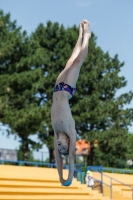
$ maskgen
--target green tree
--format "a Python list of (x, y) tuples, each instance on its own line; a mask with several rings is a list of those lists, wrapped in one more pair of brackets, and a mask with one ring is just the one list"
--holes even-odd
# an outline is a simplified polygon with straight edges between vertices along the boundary
[(126, 156), (127, 160), (132, 160), (133, 162), (133, 149), (132, 151), (133, 147), (133, 134), (131, 133), (132, 134), (128, 134), (128, 147), (127, 158)]
[(0, 86), (0, 121), (4, 124), (9, 124), (11, 129), (12, 133), (17, 133), (21, 139), (21, 143), (23, 147), (24, 154), (29, 151), (29, 144), (34, 148), (40, 147), (41, 145), (31, 140), (29, 137), (31, 134), (35, 134), (43, 123), (45, 111), (44, 107), (40, 105), (40, 99), (38, 96), (38, 90), (43, 83), (44, 76), (43, 75), (42, 65), (44, 57), (43, 56), (44, 49), (41, 48), (37, 41), (33, 40), (27, 36), (26, 30), (22, 32), (21, 27), (18, 27), (15, 20), (13, 23), (10, 19), (10, 14), (5, 14), (0, 9)]
[[(108, 163), (113, 166), (116, 162), (117, 158), (125, 158), (127, 150), (127, 140), (128, 126), (131, 123), (133, 110), (131, 109), (124, 109), (124, 105), (131, 102), (133, 95), (131, 91), (116, 97), (117, 90), (126, 86), (126, 81), (124, 77), (120, 77), (119, 73), (124, 63), (121, 63), (118, 59), (118, 54), (111, 58), (108, 52), (104, 53), (101, 48), (96, 45), (96, 38), (94, 34), (92, 34), (89, 47), (89, 54), (83, 65), (77, 85), (77, 91), (74, 97), (70, 100), (70, 104), (74, 118), (76, 122), (77, 138), (84, 138), (94, 144), (95, 139), (98, 139), (99, 143), (98, 148), (95, 148), (93, 144), (91, 150), (91, 165), (94, 165), (94, 152), (98, 164), (106, 165)], [(47, 113), (50, 113), (51, 102), (51, 98), (56, 78), (59, 73), (64, 67), (66, 62), (70, 55), (78, 37), (78, 28), (74, 26), (70, 28), (65, 28), (57, 23), (51, 23), (50, 20), (45, 28), (41, 23), (31, 37), (39, 41), (41, 47), (45, 49), (48, 62), (44, 62), (44, 71), (46, 75), (45, 82), (45, 87), (39, 92), (46, 95)], [(51, 124), (50, 117), (46, 117), (47, 119), (45, 129), (41, 130), (39, 136), (47, 145), (50, 151), (50, 158), (52, 158), (53, 148), (53, 131)]]
[[(50, 112), (52, 101), (52, 95), (55, 82), (58, 74), (64, 67), (70, 55), (78, 37), (78, 29), (76, 26), (65, 28), (57, 23), (48, 22), (45, 28), (43, 24), (39, 25), (32, 35), (28, 37), (25, 31), (23, 32), (16, 26), (16, 22), (10, 22), (10, 15), (4, 15), (2, 11), (0, 13), (0, 43), (1, 52), (0, 50), (0, 83), (2, 87), (0, 89), (0, 119), (2, 122), (10, 125), (13, 132), (17, 132), (21, 139), (27, 153), (30, 143), (34, 148), (38, 146), (36, 143), (29, 139), (29, 136), (38, 132), (38, 136), (48, 147), (50, 155), (50, 162), (54, 160), (53, 145), (54, 132), (51, 125)], [(97, 164), (107, 165), (107, 161), (111, 166), (115, 165), (117, 159), (121, 157), (125, 159), (127, 150), (128, 126), (131, 123), (133, 114), (133, 109), (124, 109), (124, 105), (131, 102), (133, 95), (131, 91), (118, 97), (116, 97), (117, 90), (127, 85), (124, 77), (120, 77), (119, 73), (124, 63), (119, 62), (117, 54), (112, 58), (110, 57), (108, 52), (104, 53), (101, 48), (96, 45), (96, 38), (93, 33), (89, 46), (89, 54), (82, 67), (79, 79), (77, 85), (77, 91), (74, 97), (70, 100), (70, 104), (74, 118), (76, 122), (77, 138), (83, 138), (91, 142), (91, 164), (94, 165), (94, 157)], [(98, 139), (98, 148), (93, 147), (95, 139)]]
[[(108, 52), (104, 53), (101, 48), (96, 46), (96, 37), (93, 35), (90, 41), (88, 58), (86, 60), (84, 65), (81, 70), (81, 75), (80, 75), (77, 87), (77, 92), (74, 99), (72, 99), (73, 103), (72, 111), (77, 122), (77, 130), (80, 136), (82, 133), (82, 137), (86, 139), (91, 141), (91, 151), (90, 153), (91, 165), (97, 164), (106, 166), (107, 165), (114, 166), (118, 158), (125, 159), (126, 157), (127, 148), (128, 130), (128, 126), (131, 124), (133, 116), (133, 109), (124, 109), (125, 105), (130, 103), (133, 97), (133, 93), (131, 91), (116, 97), (116, 93), (120, 88), (125, 87), (127, 83), (124, 77), (120, 77), (119, 73), (124, 63), (121, 63), (118, 59), (118, 55), (115, 55), (113, 59), (110, 57)], [(94, 143), (95, 139), (98, 139), (99, 143), (97, 148), (95, 148)]]
[(17, 156), (18, 160), (22, 160), (22, 161), (26, 159), (24, 158), (28, 156), (27, 160), (30, 161), (34, 161), (33, 153), (32, 150), (29, 149), (28, 155), (24, 155), (25, 150), (23, 145), (21, 144), (19, 147), (18, 151), (17, 149)]

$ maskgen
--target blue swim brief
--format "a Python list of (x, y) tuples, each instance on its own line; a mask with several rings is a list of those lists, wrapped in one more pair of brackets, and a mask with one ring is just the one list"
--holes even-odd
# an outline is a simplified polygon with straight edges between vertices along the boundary
[(76, 88), (73, 88), (69, 85), (64, 83), (64, 82), (60, 82), (62, 83), (57, 84), (54, 89), (54, 92), (61, 91), (65, 91), (69, 92), (73, 97), (76, 90)]

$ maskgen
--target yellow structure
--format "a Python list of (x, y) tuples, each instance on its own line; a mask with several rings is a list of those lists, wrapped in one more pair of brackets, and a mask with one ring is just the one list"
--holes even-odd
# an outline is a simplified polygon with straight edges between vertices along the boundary
[[(131, 188), (124, 185), (112, 179), (112, 198), (115, 200), (131, 200), (133, 199), (132, 196), (132, 190)], [(104, 174), (117, 180), (133, 187), (133, 175), (122, 174), (108, 173), (104, 173)], [(110, 187), (105, 185), (104, 185), (103, 189), (104, 191), (104, 195), (105, 197), (109, 197), (110, 195)], [(98, 180), (101, 180), (101, 176), (100, 173), (96, 172), (93, 172), (93, 177)], [(103, 182), (109, 185), (110, 185), (110, 178), (109, 178), (105, 176), (103, 176)]]
[[(58, 177), (57, 169), (49, 168), (44, 168), (16, 166), (2, 165), (0, 165), (0, 200), (109, 200), (109, 197), (104, 197), (97, 191), (93, 190), (85, 185), (81, 184), (75, 178), (73, 181), (72, 185), (69, 187), (63, 187), (60, 183)], [(64, 169), (63, 173), (66, 178), (68, 174), (68, 171)]]

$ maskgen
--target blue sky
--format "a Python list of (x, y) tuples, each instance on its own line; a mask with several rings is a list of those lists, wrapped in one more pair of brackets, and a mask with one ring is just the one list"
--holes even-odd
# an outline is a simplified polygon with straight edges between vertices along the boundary
[[(70, 0), (0, 0), (0, 7), (5, 13), (10, 12), (12, 20), (17, 20), (17, 24), (21, 26), (23, 30), (27, 30), (29, 34), (35, 30), (40, 23), (46, 24), (49, 19), (53, 22), (57, 22), (64, 25), (65, 27), (74, 25), (75, 23), (78, 27), (79, 22), (83, 19), (88, 19), (91, 25), (91, 29), (97, 37), (97, 45), (101, 47), (106, 53), (107, 50), (112, 57), (117, 53), (120, 61), (126, 63), (119, 74), (125, 76), (127, 83), (126, 87), (118, 91), (118, 95), (132, 90), (133, 82), (132, 74), (133, 68), (133, 0)], [(18, 140), (15, 141), (12, 136), (8, 138), (0, 133), (0, 148), (18, 148)], [(133, 107), (133, 102), (128, 106), (129, 107)], [(42, 150), (47, 151), (45, 145)], [(133, 132), (133, 128), (131, 127), (128, 129)], [(36, 137), (33, 138), (36, 140)]]

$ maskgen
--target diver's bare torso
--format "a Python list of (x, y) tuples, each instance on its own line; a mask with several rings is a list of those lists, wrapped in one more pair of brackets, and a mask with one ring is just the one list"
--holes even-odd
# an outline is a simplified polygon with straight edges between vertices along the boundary
[(58, 133), (61, 132), (62, 132), (66, 133), (69, 138), (71, 133), (70, 131), (72, 128), (75, 129), (75, 122), (72, 116), (70, 108), (69, 103), (70, 94), (66, 91), (59, 91), (54, 93), (53, 94), (53, 103), (51, 109), (51, 119), (53, 128), (56, 135), (58, 138)]

